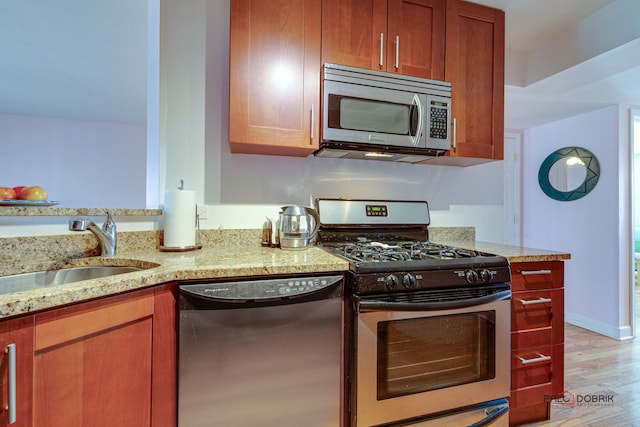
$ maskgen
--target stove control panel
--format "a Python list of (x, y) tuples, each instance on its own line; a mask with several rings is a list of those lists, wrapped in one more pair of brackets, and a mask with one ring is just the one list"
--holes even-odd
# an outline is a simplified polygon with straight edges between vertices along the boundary
[[(384, 277), (384, 287), (388, 290), (393, 291), (391, 290), (412, 289), (417, 288), (418, 283), (418, 279), (422, 279), (421, 275), (416, 275), (409, 273), (405, 274), (401, 273), (398, 275), (394, 274), (390, 274)], [(400, 281), (400, 277), (402, 278)]]
[(424, 271), (392, 271), (376, 273), (351, 274), (354, 293), (359, 294), (365, 294), (399, 292), (455, 287), (476, 286), (505, 283), (511, 280), (510, 267), (507, 265), (499, 267), (490, 266), (474, 268), (448, 269), (440, 269)]
[(388, 215), (388, 210), (386, 205), (369, 205), (367, 204), (365, 208), (366, 208), (366, 216), (387, 217)]
[(479, 282), (486, 283), (490, 283), (497, 272), (488, 269), (484, 269), (476, 270), (470, 269), (465, 271), (464, 272), (464, 276), (466, 281), (471, 284)]

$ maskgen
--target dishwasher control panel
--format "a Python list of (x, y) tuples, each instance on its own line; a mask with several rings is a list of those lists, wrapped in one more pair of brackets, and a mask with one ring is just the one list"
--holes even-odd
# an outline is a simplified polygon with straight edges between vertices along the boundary
[(268, 300), (307, 295), (335, 285), (344, 280), (341, 275), (328, 276), (290, 277), (272, 279), (228, 282), (183, 284), (179, 286), (181, 292), (195, 296), (215, 300), (243, 301), (250, 300)]

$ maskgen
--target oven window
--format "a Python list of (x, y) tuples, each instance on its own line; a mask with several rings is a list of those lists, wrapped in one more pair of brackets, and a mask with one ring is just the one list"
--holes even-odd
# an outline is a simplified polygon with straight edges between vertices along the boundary
[(411, 122), (412, 106), (408, 105), (336, 95), (329, 95), (328, 124), (330, 128), (342, 129), (402, 135), (409, 135), (411, 131)]
[(478, 312), (379, 322), (378, 330), (377, 397), (381, 400), (491, 379), (495, 377), (495, 310)]

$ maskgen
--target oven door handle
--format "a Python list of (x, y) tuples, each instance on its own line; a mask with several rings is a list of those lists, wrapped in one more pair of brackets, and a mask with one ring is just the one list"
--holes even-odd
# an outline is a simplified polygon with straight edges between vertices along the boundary
[(506, 290), (489, 295), (476, 298), (464, 299), (452, 301), (440, 302), (390, 302), (386, 301), (362, 299), (360, 298), (356, 299), (356, 309), (360, 312), (385, 311), (416, 311), (447, 310), (471, 307), (498, 301), (511, 299), (511, 290)]

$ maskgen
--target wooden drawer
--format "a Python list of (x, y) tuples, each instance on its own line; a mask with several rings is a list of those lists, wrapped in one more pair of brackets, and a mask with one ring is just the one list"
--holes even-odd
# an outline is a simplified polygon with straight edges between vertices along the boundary
[(512, 309), (511, 326), (512, 332), (522, 332), (526, 331), (531, 333), (515, 337), (512, 348), (522, 348), (540, 345), (548, 345), (564, 343), (564, 294), (563, 289), (554, 289), (552, 290), (542, 290), (523, 292), (513, 292), (512, 297)]
[(553, 355), (550, 346), (536, 349), (512, 351), (511, 368), (512, 372), (511, 377), (511, 389), (514, 390), (552, 382), (552, 367)]
[(511, 265), (512, 280), (511, 283), (513, 292), (543, 289), (562, 288), (564, 285), (564, 263), (561, 261), (549, 261), (547, 262), (515, 263)]
[[(528, 388), (549, 383), (552, 384), (551, 390), (554, 394), (563, 392), (564, 346), (561, 344), (552, 346), (542, 347), (538, 349), (518, 350), (512, 351), (511, 368), (511, 389), (516, 390)], [(540, 396), (537, 403), (541, 402), (544, 396)]]

